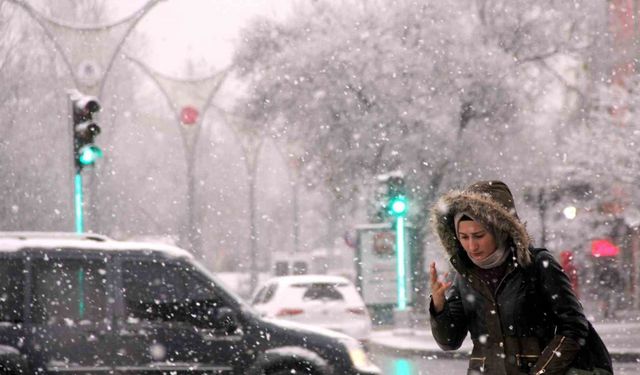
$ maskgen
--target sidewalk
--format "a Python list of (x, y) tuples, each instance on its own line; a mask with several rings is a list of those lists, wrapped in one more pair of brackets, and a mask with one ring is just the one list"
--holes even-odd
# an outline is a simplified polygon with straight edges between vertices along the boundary
[[(395, 329), (388, 327), (374, 330), (368, 345), (373, 349), (407, 357), (414, 356), (437, 358), (443, 358), (464, 359), (468, 357), (472, 347), (471, 340), (467, 336), (461, 348), (455, 351), (444, 351), (440, 349), (432, 336), (428, 322), (423, 327), (407, 329)], [(640, 318), (623, 322), (595, 322), (594, 326), (606, 345), (614, 361), (627, 362), (640, 361), (640, 322)]]

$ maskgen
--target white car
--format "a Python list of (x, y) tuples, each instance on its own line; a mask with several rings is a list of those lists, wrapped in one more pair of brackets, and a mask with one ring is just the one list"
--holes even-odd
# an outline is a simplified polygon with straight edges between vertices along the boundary
[(318, 326), (343, 333), (362, 341), (367, 341), (371, 331), (371, 320), (365, 304), (352, 282), (343, 277), (322, 275), (301, 275), (276, 277), (269, 280), (260, 288), (253, 298), (252, 305), (262, 316), (287, 320)]

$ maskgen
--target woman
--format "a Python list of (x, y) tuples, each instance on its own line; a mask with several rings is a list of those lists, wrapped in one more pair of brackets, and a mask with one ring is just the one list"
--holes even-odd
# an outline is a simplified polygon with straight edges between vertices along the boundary
[(460, 347), (468, 332), (473, 342), (468, 374), (514, 375), (529, 374), (612, 374), (610, 357), (602, 342), (585, 317), (582, 307), (572, 290), (570, 282), (559, 264), (547, 250), (531, 248), (529, 235), (516, 213), (513, 196), (507, 185), (500, 181), (480, 181), (461, 191), (452, 191), (442, 197), (432, 211), (432, 223), (446, 251), (455, 272), (452, 282), (439, 278), (435, 263), (430, 264), (431, 296), (430, 309), (432, 333), (440, 347), (445, 350), (454, 350)]

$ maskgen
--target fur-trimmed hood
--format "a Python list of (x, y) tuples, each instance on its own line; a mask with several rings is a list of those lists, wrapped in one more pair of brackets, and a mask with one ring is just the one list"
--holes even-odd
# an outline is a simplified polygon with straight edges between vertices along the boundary
[(522, 266), (529, 266), (532, 262), (529, 247), (531, 243), (530, 237), (524, 225), (519, 219), (515, 207), (513, 197), (507, 185), (500, 181), (481, 181), (473, 184), (462, 191), (458, 190), (451, 191), (441, 197), (432, 209), (431, 216), (431, 223), (433, 228), (438, 235), (443, 246), (449, 258), (456, 255), (461, 246), (456, 236), (454, 217), (458, 212), (467, 212), (484, 225), (509, 234), (515, 248), (516, 262)]

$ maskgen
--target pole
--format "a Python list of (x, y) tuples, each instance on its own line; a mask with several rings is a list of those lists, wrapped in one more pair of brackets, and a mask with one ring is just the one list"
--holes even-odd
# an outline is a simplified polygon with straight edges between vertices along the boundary
[[(197, 220), (195, 211), (196, 205), (196, 180), (195, 169), (197, 144), (204, 126), (203, 119), (207, 109), (221, 86), (229, 70), (228, 68), (219, 73), (208, 77), (195, 79), (181, 79), (167, 76), (153, 70), (146, 64), (130, 56), (125, 56), (125, 58), (137, 65), (152, 81), (163, 95), (174, 114), (178, 125), (183, 144), (185, 155), (187, 187), (186, 208), (186, 224), (181, 236), (186, 243), (185, 247), (200, 255), (204, 255), (202, 245), (203, 241), (202, 230), (202, 220)], [(182, 124), (181, 110), (186, 107), (192, 107), (198, 110), (199, 114), (195, 123), (188, 127)], [(200, 226), (196, 227), (199, 221)]]
[(545, 195), (546, 192), (544, 188), (540, 188), (542, 189), (538, 193), (538, 207), (541, 224), (541, 235), (540, 246), (545, 247), (546, 245), (546, 219), (547, 201)]
[(196, 228), (195, 209), (195, 145), (191, 144), (188, 150), (185, 150), (186, 157), (187, 191), (187, 227), (185, 231), (185, 237), (187, 240), (187, 246), (189, 251), (202, 255), (202, 250), (200, 246), (200, 237), (201, 239), (200, 231)]
[(250, 221), (250, 288), (252, 294), (257, 287), (259, 279), (257, 261), (257, 230), (255, 220), (255, 168), (252, 168), (249, 179), (249, 189)]
[(396, 219), (396, 244), (397, 276), (397, 309), (403, 312), (406, 308), (407, 303), (406, 284), (406, 256), (405, 241), (404, 218), (399, 216)]
[(292, 189), (293, 223), (294, 246), (293, 247), (294, 253), (298, 253), (300, 250), (300, 234), (299, 211), (299, 189), (297, 171), (295, 171), (296, 175), (294, 178)]
[(75, 187), (74, 195), (75, 209), (75, 225), (77, 233), (84, 233), (83, 208), (83, 203), (82, 180), (81, 172), (77, 171), (75, 175), (75, 179), (74, 183)]
[[(88, 92), (101, 97), (106, 76), (110, 71), (126, 39), (134, 27), (151, 8), (162, 0), (151, 0), (143, 5), (140, 9), (123, 19), (109, 24), (95, 26), (67, 24), (44, 15), (38, 11), (26, 1), (10, 0), (11, 2), (25, 10), (30, 17), (38, 23), (60, 54), (71, 75), (75, 87), (81, 88), (83, 92)], [(96, 55), (101, 56), (106, 67), (104, 73), (92, 78), (87, 82), (78, 76), (77, 67), (86, 61), (93, 62)], [(76, 231), (82, 234), (84, 224), (82, 214), (82, 178), (78, 172), (75, 177), (75, 190), (74, 194)], [(116, 34), (114, 30), (120, 32), (119, 39), (109, 45), (110, 40), (106, 36)], [(85, 47), (96, 43), (97, 41), (103, 45), (94, 50)], [(112, 47), (111, 53), (103, 53), (97, 54), (96, 51), (108, 51)]]

